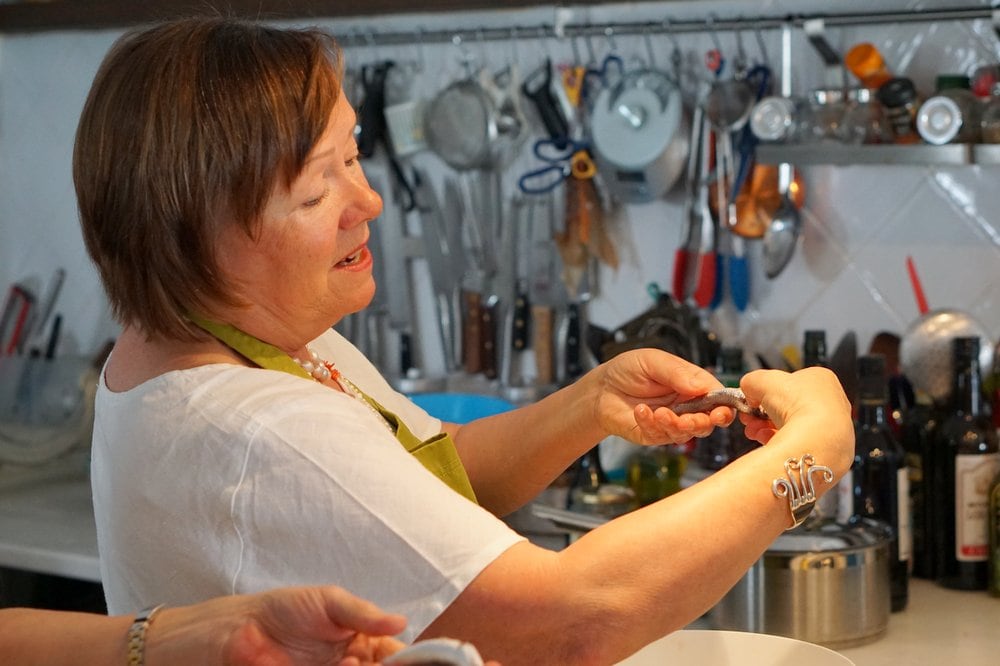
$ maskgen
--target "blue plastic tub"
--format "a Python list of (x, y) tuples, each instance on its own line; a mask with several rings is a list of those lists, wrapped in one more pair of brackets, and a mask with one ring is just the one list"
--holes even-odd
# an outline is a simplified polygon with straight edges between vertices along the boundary
[(497, 397), (477, 394), (453, 393), (418, 393), (409, 396), (416, 404), (433, 416), (447, 422), (463, 424), (479, 418), (505, 412), (515, 408), (514, 404)]

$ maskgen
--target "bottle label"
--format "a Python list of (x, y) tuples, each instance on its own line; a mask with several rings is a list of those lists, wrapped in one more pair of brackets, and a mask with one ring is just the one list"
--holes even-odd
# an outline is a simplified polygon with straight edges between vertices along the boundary
[(956, 560), (964, 562), (975, 562), (986, 561), (988, 554), (988, 525), (987, 516), (990, 484), (1000, 469), (1000, 453), (981, 455), (957, 455), (955, 461), (955, 528)]
[(912, 556), (913, 545), (909, 469), (904, 465), (897, 472), (897, 498), (898, 538), (898, 561), (909, 561)]

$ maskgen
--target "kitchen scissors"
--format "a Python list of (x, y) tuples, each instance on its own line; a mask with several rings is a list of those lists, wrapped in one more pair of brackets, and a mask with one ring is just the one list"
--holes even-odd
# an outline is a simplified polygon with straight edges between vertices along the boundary
[(542, 167), (525, 172), (518, 180), (519, 189), (526, 194), (541, 194), (550, 192), (560, 185), (565, 179), (571, 176), (580, 179), (591, 179), (596, 173), (596, 167), (589, 151), (589, 143), (565, 138), (538, 139), (533, 145), (532, 150), (535, 157), (546, 164)]

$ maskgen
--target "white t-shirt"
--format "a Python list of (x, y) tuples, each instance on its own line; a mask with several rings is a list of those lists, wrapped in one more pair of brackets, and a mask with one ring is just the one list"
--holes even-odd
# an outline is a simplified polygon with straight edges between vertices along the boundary
[[(102, 578), (110, 614), (130, 613), (154, 603), (185, 604), (225, 594), (254, 592), (281, 586), (333, 583), (409, 619), (403, 641), (413, 640), (494, 558), (523, 538), (496, 517), (450, 489), (407, 453), (374, 412), (354, 397), (283, 372), (220, 364), (167, 373), (124, 393), (109, 392), (102, 376), (96, 399), (92, 478)], [(323, 358), (334, 361), (344, 375), (404, 421), (421, 440), (439, 433), (441, 423), (391, 388), (362, 354), (334, 330), (309, 345)]]

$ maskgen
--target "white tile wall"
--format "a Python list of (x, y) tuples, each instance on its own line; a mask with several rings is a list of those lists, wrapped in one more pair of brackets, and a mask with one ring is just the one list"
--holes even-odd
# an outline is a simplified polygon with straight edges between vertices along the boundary
[[(751, 308), (740, 316), (725, 304), (711, 319), (725, 340), (771, 355), (784, 344), (798, 344), (805, 328), (827, 328), (831, 347), (848, 328), (857, 331), (862, 347), (879, 329), (901, 332), (918, 314), (905, 269), (905, 256), (914, 256), (932, 307), (964, 308), (1000, 337), (1000, 167), (960, 167), (816, 166), (803, 170), (808, 194), (803, 235), (792, 264), (773, 281), (763, 277), (756, 242), (750, 248), (754, 270)], [(5, 34), (0, 38), (0, 291), (15, 280), (44, 284), (58, 265), (70, 273), (58, 307), (66, 317), (69, 335), (63, 351), (91, 353), (116, 330), (81, 244), (70, 177), (70, 158), (77, 117), (94, 71), (118, 31)], [(615, 273), (602, 270), (600, 295), (591, 304), (592, 321), (610, 328), (637, 314), (650, 304), (644, 285), (654, 280), (667, 289), (685, 210), (675, 195), (670, 200), (627, 208), (622, 229), (624, 265)], [(842, 50), (859, 40), (875, 41), (897, 72), (911, 76), (926, 91), (937, 71), (963, 71), (998, 58), (997, 38), (987, 21), (949, 24), (917, 24), (830, 29), (830, 42)], [(719, 16), (830, 11), (826, 3), (812, 2), (666, 2), (623, 4), (576, 13), (597, 20), (650, 20), (656, 16), (696, 17), (715, 10)], [(455, 16), (386, 19), (370, 22), (375, 28), (450, 27), (452, 22), (470, 25), (501, 25), (552, 20), (551, 7), (527, 11)], [(422, 87), (430, 94), (458, 74), (454, 46), (425, 44), (420, 52), (425, 61)], [(801, 35), (795, 34), (793, 83), (799, 91), (822, 81), (820, 61)], [(539, 43), (522, 37), (516, 51), (524, 69), (530, 68), (545, 53), (564, 58), (570, 55), (568, 43)], [(706, 34), (679, 35), (691, 67), (699, 68), (700, 54), (712, 45)], [(376, 57), (415, 58), (413, 46), (394, 49), (352, 49), (347, 56), (355, 62)], [(970, 2), (837, 3), (867, 7), (969, 6)], [(645, 50), (640, 39), (622, 38), (616, 41), (621, 50), (641, 55)], [(671, 42), (658, 36), (654, 41), (658, 62), (667, 64)], [(490, 61), (511, 58), (514, 48), (490, 48)], [(772, 58), (780, 53), (776, 32), (764, 34)], [(365, 29), (361, 22), (329, 25), (339, 31)], [(731, 34), (721, 34), (724, 49), (736, 44)], [(754, 39), (745, 36), (750, 54), (755, 54)], [(420, 159), (440, 170), (432, 155)], [(508, 187), (517, 175), (513, 169), (506, 175)]]

